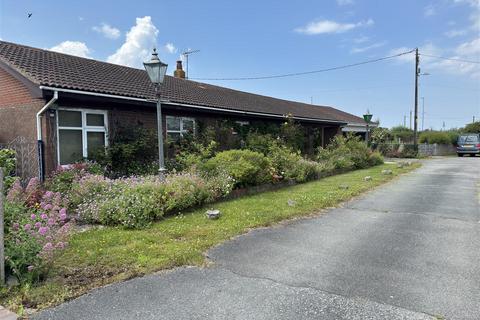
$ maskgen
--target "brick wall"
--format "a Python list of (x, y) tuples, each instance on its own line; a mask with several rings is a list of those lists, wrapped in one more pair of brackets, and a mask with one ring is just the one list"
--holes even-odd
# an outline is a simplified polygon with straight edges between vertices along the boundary
[(0, 68), (0, 143), (7, 143), (19, 137), (23, 137), (32, 143), (36, 141), (36, 122), (35, 114), (45, 103), (43, 99), (39, 99), (33, 98), (27, 88), (19, 81)]

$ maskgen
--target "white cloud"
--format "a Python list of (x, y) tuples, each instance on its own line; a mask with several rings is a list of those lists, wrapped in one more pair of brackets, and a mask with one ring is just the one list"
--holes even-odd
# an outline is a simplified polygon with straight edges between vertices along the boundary
[(383, 47), (388, 42), (384, 41), (382, 42), (380, 42), (374, 43), (370, 45), (362, 47), (354, 47), (351, 51), (351, 53), (360, 53), (371, 50), (376, 48)]
[(96, 26), (92, 27), (93, 30), (101, 34), (107, 38), (112, 39), (117, 39), (119, 38), (121, 34), (120, 30), (105, 23), (102, 23), (101, 26)]
[(174, 45), (173, 43), (166, 43), (165, 45), (165, 49), (171, 54), (176, 53), (178, 50)]
[(349, 5), (354, 4), (354, 0), (336, 0), (337, 4), (340, 6)]
[(142, 18), (136, 18), (136, 23), (126, 35), (126, 39), (122, 46), (113, 54), (107, 58), (107, 62), (135, 67), (141, 67), (144, 60), (145, 60), (150, 56), (152, 49), (155, 45), (157, 36), (159, 31), (152, 22), (150, 15)]
[(449, 38), (451, 38), (461, 36), (466, 34), (467, 32), (467, 30), (452, 29), (444, 33), (445, 36)]
[[(420, 65), (422, 72), (434, 73), (445, 73), (455, 75), (468, 76), (472, 78), (480, 78), (480, 65), (466, 62), (430, 57), (428, 55), (444, 57), (451, 59), (471, 60), (478, 61), (478, 57), (480, 54), (480, 37), (471, 41), (465, 42), (458, 45), (452, 49), (441, 49), (430, 43), (428, 43), (419, 48), (420, 56)], [(396, 58), (397, 61), (414, 64), (414, 54), (408, 54)], [(392, 54), (409, 51), (409, 48), (404, 47), (390, 50), (391, 55)]]
[(435, 15), (436, 13), (436, 8), (431, 4), (427, 5), (424, 9), (424, 15), (425, 17), (429, 17)]
[(354, 43), (359, 44), (364, 43), (368, 41), (369, 41), (369, 37), (365, 36), (360, 36), (362, 37), (355, 38), (353, 41)]
[(374, 22), (371, 18), (367, 20), (356, 23), (339, 23), (334, 21), (328, 20), (322, 20), (308, 23), (305, 27), (296, 28), (295, 31), (299, 33), (303, 33), (308, 35), (312, 35), (328, 33), (342, 33), (356, 28), (370, 26), (374, 24)]
[(89, 56), (90, 50), (85, 43), (77, 41), (65, 41), (51, 48), (50, 49), (50, 50), (62, 53), (88, 58)]

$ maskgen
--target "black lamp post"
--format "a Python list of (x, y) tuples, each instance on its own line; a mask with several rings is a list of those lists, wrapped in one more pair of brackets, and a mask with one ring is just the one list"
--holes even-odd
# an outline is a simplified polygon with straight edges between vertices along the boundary
[(371, 121), (373, 115), (367, 110), (367, 113), (363, 115), (363, 117), (366, 123), (366, 134), (365, 139), (367, 146), (369, 143), (369, 125)]
[(162, 119), (161, 106), (161, 97), (160, 86), (163, 82), (167, 69), (168, 65), (164, 63), (159, 60), (158, 55), (154, 47), (152, 55), (151, 60), (147, 62), (144, 62), (144, 66), (151, 81), (155, 85), (157, 101), (157, 120), (158, 140), (159, 162), (159, 173), (162, 175), (165, 170), (166, 172), (164, 160), (163, 139)]

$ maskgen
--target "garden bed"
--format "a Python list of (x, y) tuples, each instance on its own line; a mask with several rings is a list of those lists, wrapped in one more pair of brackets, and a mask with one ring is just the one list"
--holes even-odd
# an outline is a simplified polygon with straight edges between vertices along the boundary
[[(2, 292), (0, 303), (20, 313), (24, 312), (25, 308), (42, 309), (76, 297), (96, 287), (142, 275), (183, 265), (206, 265), (207, 261), (204, 256), (204, 252), (213, 246), (256, 227), (268, 226), (283, 220), (317, 213), (322, 209), (332, 207), (357, 195), (390, 180), (394, 177), (418, 167), (420, 163), (400, 168), (392, 164), (384, 164), (367, 169), (359, 170), (277, 190), (212, 204), (174, 216), (170, 216), (143, 229), (132, 230), (119, 227), (102, 227), (75, 234), (71, 237), (68, 247), (55, 259), (46, 279), (37, 285), (11, 288)], [(219, 220), (208, 220), (205, 215), (205, 210), (212, 207), (218, 209), (223, 213)], [(381, 174), (384, 169), (392, 170), (392, 175)], [(371, 180), (365, 181), (365, 176), (370, 176)]]

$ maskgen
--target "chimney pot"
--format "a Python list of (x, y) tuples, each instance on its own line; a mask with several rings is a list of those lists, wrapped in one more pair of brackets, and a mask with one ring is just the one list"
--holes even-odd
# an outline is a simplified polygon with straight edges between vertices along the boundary
[(185, 71), (184, 71), (182, 66), (182, 62), (181, 60), (177, 60), (176, 69), (174, 72), (174, 77), (179, 78), (185, 79)]

